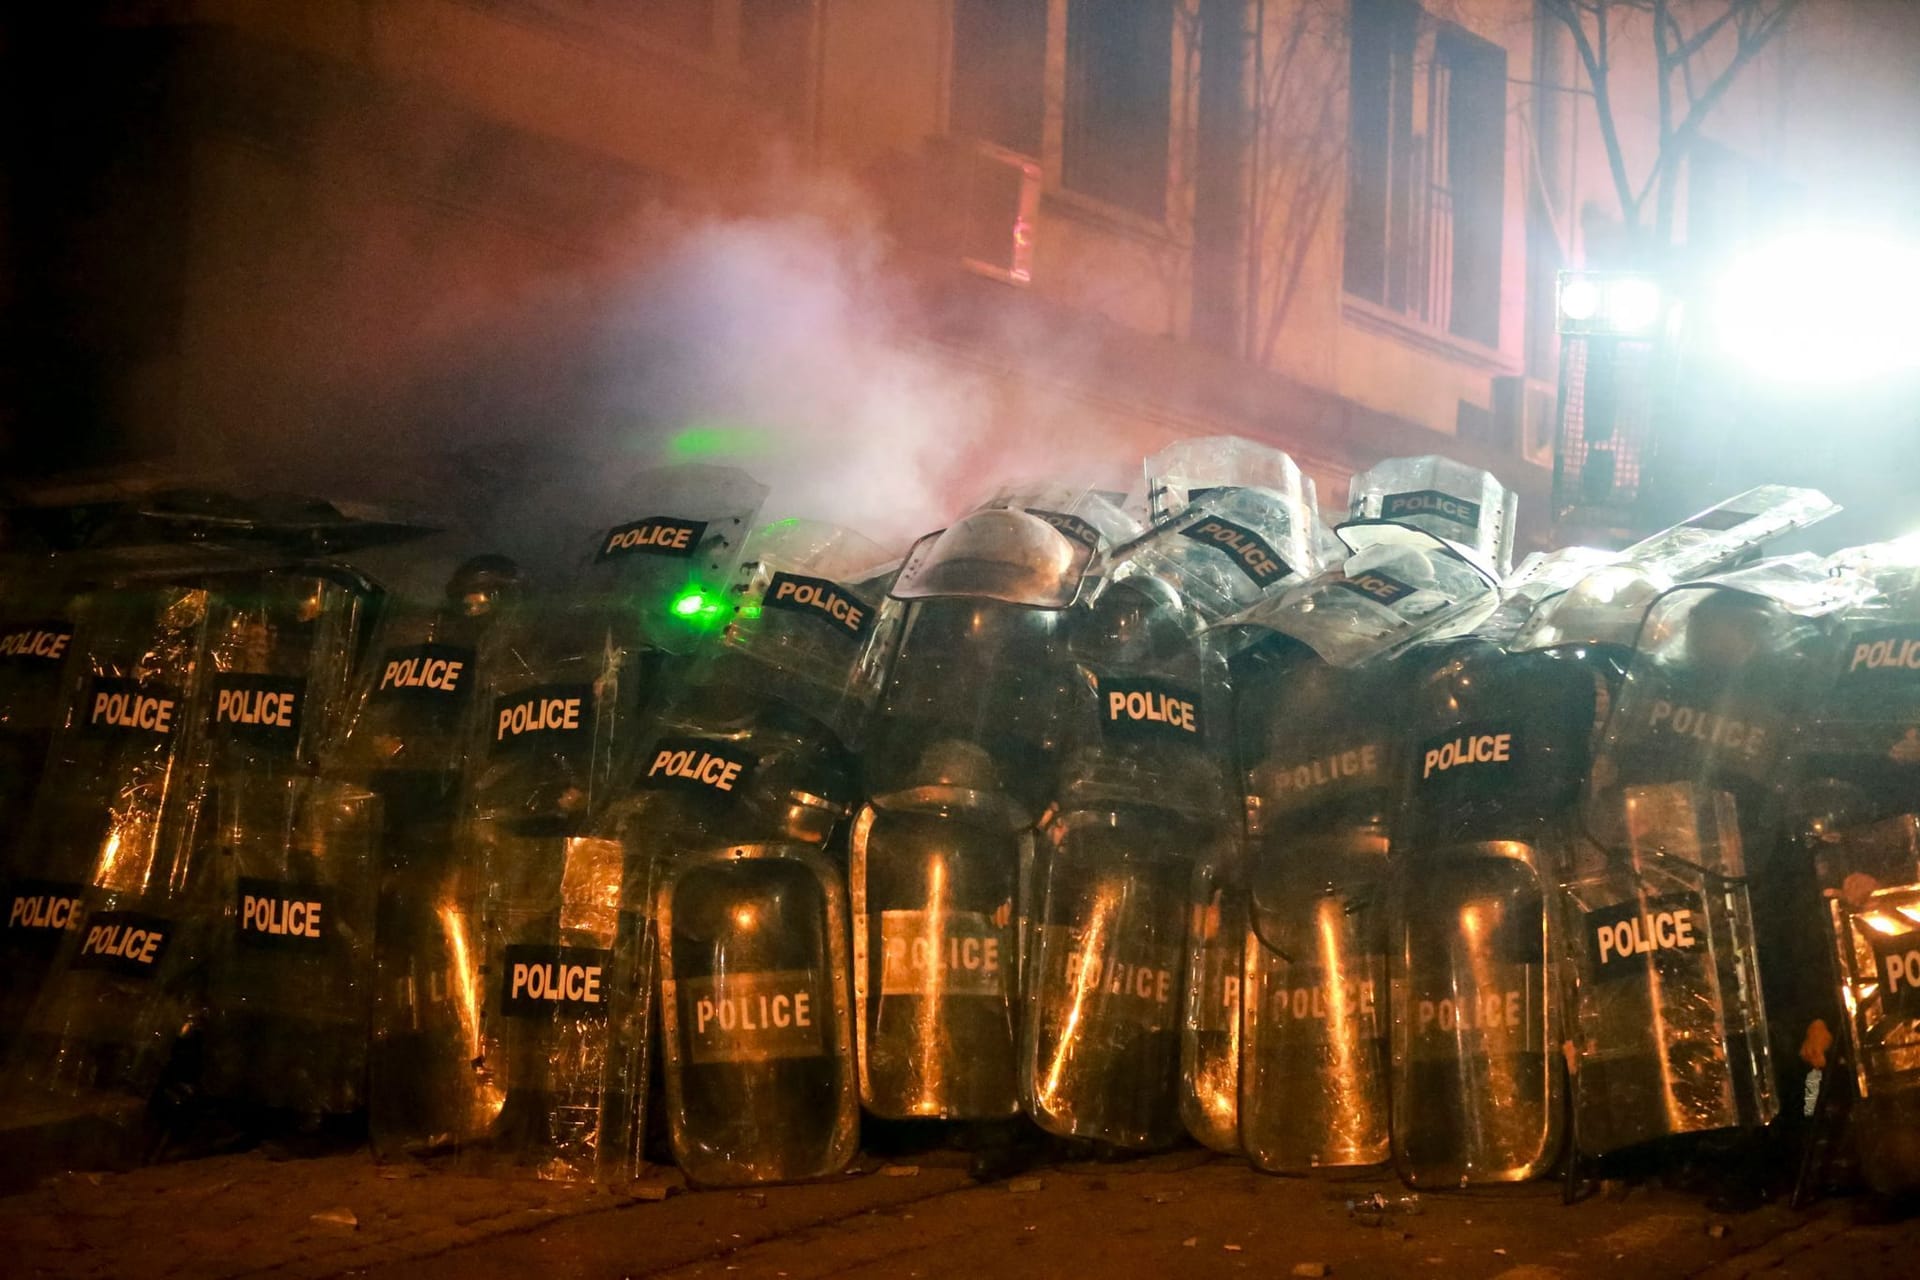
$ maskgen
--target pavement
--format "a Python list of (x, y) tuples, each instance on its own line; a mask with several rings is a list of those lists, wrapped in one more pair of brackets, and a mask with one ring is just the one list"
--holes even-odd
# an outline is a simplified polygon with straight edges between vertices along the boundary
[[(673, 1171), (614, 1192), (541, 1182), (473, 1178), (414, 1163), (380, 1165), (364, 1152), (289, 1160), (254, 1151), (109, 1174), (64, 1174), (0, 1201), (0, 1274), (18, 1277), (377, 1277), (381, 1280), (606, 1277), (1017, 1277), (1418, 1276), (1543, 1280), (1589, 1277), (1904, 1277), (1920, 1274), (1920, 1223), (1865, 1225), (1852, 1202), (1831, 1199), (1803, 1213), (1776, 1206), (1719, 1217), (1694, 1196), (1658, 1189), (1616, 1190), (1564, 1207), (1554, 1184), (1406, 1197), (1390, 1178), (1288, 1179), (1259, 1174), (1237, 1161), (1191, 1149), (1137, 1160), (1053, 1166), (996, 1184), (972, 1182), (958, 1156), (942, 1150), (909, 1163), (865, 1156), (851, 1173), (820, 1182), (743, 1191), (690, 1191)], [(1396, 1206), (1384, 1214), (1350, 1214), (1347, 1202), (1377, 1191)]]

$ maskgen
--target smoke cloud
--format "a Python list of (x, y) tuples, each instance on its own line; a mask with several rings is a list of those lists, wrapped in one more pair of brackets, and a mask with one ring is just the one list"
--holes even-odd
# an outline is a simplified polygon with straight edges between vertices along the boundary
[[(458, 529), (457, 544), (505, 549), (553, 541), (551, 527), (532, 540), (525, 522), (546, 520), (581, 537), (637, 515), (624, 488), (639, 469), (676, 461), (738, 465), (773, 488), (762, 518), (794, 515), (846, 524), (897, 549), (1006, 480), (1050, 476), (1124, 489), (1138, 472), (1139, 442), (1109, 442), (1050, 386), (1085, 353), (1034, 334), (1019, 334), (1022, 369), (983, 368), (927, 340), (926, 318), (871, 198), (838, 178), (799, 179), (774, 166), (759, 195), (728, 211), (647, 210), (606, 236), (590, 260), (539, 271), (467, 263), (450, 270), (391, 250), (406, 238), (392, 205), (343, 190), (307, 213), (307, 229), (274, 228), (274, 291), (248, 305), (274, 314), (233, 325), (238, 360), (251, 368), (250, 413), (234, 412), (200, 444), (207, 457), (247, 484), (406, 506)], [(334, 248), (288, 264), (285, 245), (315, 241)]]

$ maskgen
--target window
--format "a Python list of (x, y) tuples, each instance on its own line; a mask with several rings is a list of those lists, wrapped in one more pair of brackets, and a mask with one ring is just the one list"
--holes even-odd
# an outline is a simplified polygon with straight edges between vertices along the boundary
[(1066, 188), (1159, 221), (1166, 213), (1171, 91), (1173, 0), (1068, 0), (1062, 183)]
[(1353, 0), (1351, 9), (1349, 172), (1344, 277), (1346, 292), (1490, 347), (1498, 343), (1504, 193), (1505, 53), (1501, 48), (1429, 16), (1410, 0)]
[(954, 0), (950, 129), (955, 135), (987, 141), (1028, 156), (1039, 157), (1042, 141), (1048, 0)]

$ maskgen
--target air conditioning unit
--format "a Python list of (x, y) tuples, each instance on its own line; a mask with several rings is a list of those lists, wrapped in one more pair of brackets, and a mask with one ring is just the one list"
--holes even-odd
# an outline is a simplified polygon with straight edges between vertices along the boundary
[(915, 201), (917, 226), (904, 229), (905, 237), (957, 260), (970, 271), (1022, 286), (1031, 280), (1034, 230), (1041, 187), (1041, 168), (1035, 159), (987, 142), (971, 139), (940, 137), (929, 140), (920, 199)]
[(1499, 376), (1492, 379), (1491, 411), (1494, 422), (1494, 434), (1501, 447), (1537, 465), (1550, 466), (1552, 462), (1556, 411), (1556, 392), (1553, 384), (1517, 376)]

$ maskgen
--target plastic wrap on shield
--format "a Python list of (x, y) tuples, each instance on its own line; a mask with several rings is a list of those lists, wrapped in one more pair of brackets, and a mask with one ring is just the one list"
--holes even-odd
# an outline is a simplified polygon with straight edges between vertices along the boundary
[[(1655, 598), (1674, 585), (1727, 569), (1774, 539), (1823, 520), (1840, 509), (1817, 491), (1770, 485), (1753, 488), (1608, 556), (1585, 548), (1570, 548), (1550, 555), (1551, 569), (1535, 578), (1531, 590), (1511, 590), (1500, 614), (1518, 613), (1507, 608), (1516, 595), (1534, 605), (1528, 618), (1510, 618), (1516, 625), (1488, 637), (1520, 649), (1541, 649), (1566, 644), (1609, 644), (1624, 647), (1634, 642), (1642, 615)], [(1603, 556), (1588, 573), (1566, 582), (1562, 576), (1582, 555)]]
[(468, 560), (449, 580), (444, 600), (434, 607), (411, 605), (389, 615), (368, 648), (357, 705), (349, 726), (326, 760), (327, 777), (371, 790), (381, 801), (374, 872), (377, 888), (371, 1030), (368, 1054), (368, 1119), (372, 1147), (382, 1156), (448, 1147), (465, 1127), (474, 1086), (471, 1064), (479, 1053), (479, 993), (472, 974), (478, 939), (474, 906), (480, 898), (479, 867), (455, 856), (458, 804), (482, 677), (479, 655), (517, 586), (518, 568), (503, 557)]
[(1232, 620), (1291, 634), (1332, 664), (1350, 666), (1397, 651), (1413, 641), (1463, 634), (1482, 624), (1497, 607), (1499, 578), (1510, 558), (1516, 500), (1488, 473), (1438, 458), (1391, 459), (1354, 478), (1350, 486), (1351, 517), (1336, 530), (1350, 554), (1339, 566)]
[[(288, 570), (220, 580), (212, 596), (206, 675), (198, 708), (202, 735), (198, 761), (207, 771), (199, 838), (211, 846), (207, 864), (224, 917), (210, 939), (204, 1085), (213, 1096), (306, 1117), (353, 1112), (361, 1105), (365, 1066), (367, 970), (372, 958), (373, 845), (378, 806), (370, 792), (312, 787), (306, 782), (321, 747), (342, 720), (371, 586), (340, 571)], [(288, 933), (289, 912), (301, 915), (301, 933)]]
[(1910, 539), (1854, 550), (1833, 558), (1870, 577), (1878, 593), (1846, 610), (1838, 619), (1798, 735), (1799, 766), (1791, 809), (1797, 842), (1824, 896), (1838, 982), (1836, 1014), (1842, 1021), (1857, 1094), (1848, 1122), (1866, 1185), (1884, 1195), (1899, 1195), (1920, 1187), (1920, 998), (1920, 817), (1920, 545)]
[[(1668, 592), (1650, 607), (1598, 757), (1583, 814), (1586, 833), (1595, 844), (1568, 894), (1579, 1002), (1574, 1041), (1578, 1148), (1593, 1154), (1667, 1135), (1766, 1124), (1778, 1110), (1774, 1070), (1795, 1060), (1805, 1023), (1828, 1009), (1818, 892), (1800, 859), (1780, 856), (1783, 788), (1790, 736), (1806, 700), (1814, 654), (1821, 648), (1828, 615), (1858, 587), (1827, 575), (1809, 556), (1772, 561)], [(1788, 1016), (1780, 1044), (1769, 1045), (1769, 1012)]]
[(75, 647), (75, 599), (50, 566), (10, 583), (0, 609), (0, 865), (11, 864), (12, 846), (25, 823), (54, 732), (61, 719), (64, 677)]
[[(861, 1101), (884, 1118), (1003, 1119), (1020, 1110), (1017, 1066), (1023, 879), (1032, 862), (1031, 826), (1051, 795), (1071, 677), (1062, 652), (1063, 610), (1078, 598), (1104, 531), (1121, 518), (1097, 499), (1030, 494), (1033, 509), (988, 506), (917, 546), (894, 588), (901, 627), (863, 761), (866, 802), (852, 825), (849, 877), (854, 917), (854, 975)], [(1043, 509), (1072, 519), (1047, 519)]]
[[(1583, 546), (1573, 546), (1531, 555), (1500, 582), (1500, 605), (1475, 631), (1476, 636), (1502, 646), (1512, 647), (1543, 607), (1594, 576), (1597, 571), (1617, 563), (1621, 553)], [(1548, 632), (1548, 645), (1569, 642), (1562, 634)], [(1603, 597), (1609, 609), (1616, 604), (1610, 595)], [(1638, 613), (1631, 617), (1631, 625), (1638, 627)], [(1631, 643), (1631, 634), (1620, 642)]]
[(1042, 833), (1035, 871), (1022, 1038), (1021, 1090), (1024, 1108), (1051, 1133), (1135, 1149), (1168, 1146), (1182, 1134), (1180, 1065), (1189, 907), (1196, 861), (1222, 859), (1233, 838), (1222, 768), (1226, 687), (1224, 659), (1198, 639), (1199, 619), (1190, 603), (1162, 578), (1135, 573), (1108, 584), (1094, 603), (1069, 614), (1069, 646), (1077, 671), (1066, 755), (1052, 818)]
[(1188, 605), (1207, 623), (1228, 617), (1316, 572), (1321, 566), (1321, 525), (1297, 466), (1288, 455), (1232, 436), (1178, 442), (1145, 462), (1155, 525), (1137, 540), (1117, 550), (1107, 573), (1110, 581), (1137, 574), (1156, 577), (1176, 585)]
[(199, 800), (189, 760), (195, 728), (190, 715), (203, 677), (208, 600), (204, 590), (156, 587), (101, 591), (83, 602), (79, 633), (86, 638), (71, 669), (64, 724), (56, 733), (46, 782), (38, 794), (22, 850), (31, 852), (13, 893), (34, 903), (21, 917), (32, 928), (12, 935), (24, 944), (9, 956), (9, 1002), (40, 990), (25, 1021), (16, 1062), (25, 1081), (59, 1090), (146, 1098), (159, 1082), (190, 1006), (187, 977), (199, 948), (194, 826)]
[(1388, 526), (1364, 525), (1366, 541), (1348, 524), (1340, 532), (1360, 545), (1340, 564), (1227, 618), (1226, 626), (1237, 631), (1272, 631), (1294, 637), (1332, 665), (1352, 667), (1395, 653), (1421, 639), (1468, 630), (1487, 618), (1500, 602), (1496, 582), (1489, 568), (1472, 560), (1456, 546), (1411, 526), (1395, 526), (1386, 537), (1376, 537)]
[(1244, 1034), (1241, 1081), (1241, 1137), (1256, 1168), (1285, 1173), (1384, 1163), (1388, 1158), (1387, 898), (1389, 833), (1397, 802), (1405, 684), (1401, 664), (1377, 663), (1354, 671), (1331, 667), (1300, 646), (1277, 640), (1244, 652), (1236, 663), (1236, 739), (1248, 797), (1250, 918), (1244, 936)]
[(455, 982), (472, 986), (481, 1014), (461, 1157), (468, 1167), (517, 1170), (555, 1179), (614, 1179), (632, 1172), (640, 1097), (628, 1052), (639, 1045), (647, 1012), (643, 984), (645, 936), (640, 904), (628, 895), (622, 847), (593, 834), (593, 821), (609, 799), (614, 770), (636, 729), (634, 701), (644, 680), (633, 614), (592, 603), (555, 606), (536, 598), (523, 601), (489, 640), (458, 858), (480, 868), (481, 898), (468, 909), (479, 919), (479, 944)]
[(878, 588), (880, 548), (846, 531), (788, 520), (754, 533), (736, 586), (732, 622), (661, 714), (618, 815), (629, 856), (655, 868), (668, 1126), (674, 1156), (695, 1182), (723, 1185), (820, 1176), (843, 1167), (856, 1140), (858, 1101), (850, 1016), (846, 894), (839, 873), (820, 853), (857, 796), (857, 768), (851, 750), (875, 695), (889, 624)]
[(1502, 576), (1510, 565), (1517, 510), (1517, 494), (1505, 488), (1491, 473), (1437, 456), (1388, 459), (1352, 477), (1349, 486), (1350, 517), (1356, 521), (1379, 521), (1416, 528), (1467, 549)]
[(1393, 1158), (1401, 1177), (1415, 1187), (1520, 1181), (1548, 1170), (1561, 1151), (1564, 1099), (1559, 927), (1548, 898), (1565, 877), (1581, 784), (1587, 774), (1596, 718), (1607, 691), (1604, 668), (1573, 653), (1509, 654), (1478, 641), (1442, 649), (1418, 664), (1412, 688), (1405, 842), (1390, 877), (1389, 942), (1393, 1068)]

